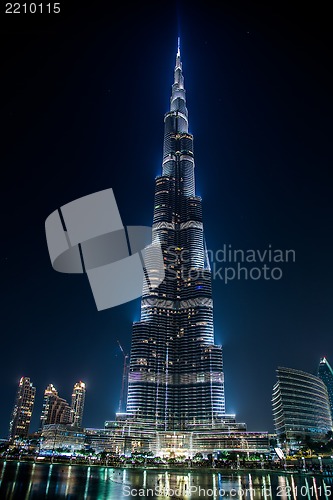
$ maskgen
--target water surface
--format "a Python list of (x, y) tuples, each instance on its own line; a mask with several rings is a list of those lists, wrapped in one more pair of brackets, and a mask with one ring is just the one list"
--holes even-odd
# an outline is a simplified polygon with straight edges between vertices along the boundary
[(7, 461), (0, 463), (0, 500), (52, 499), (89, 500), (148, 498), (162, 500), (180, 498), (184, 500), (209, 499), (219, 500), (232, 499), (266, 500), (275, 499), (295, 500), (300, 499), (333, 499), (333, 478), (300, 474), (286, 474), (281, 472), (255, 471), (248, 472), (244, 471), (195, 469), (188, 470), (164, 469), (122, 468), (55, 464), (31, 463)]

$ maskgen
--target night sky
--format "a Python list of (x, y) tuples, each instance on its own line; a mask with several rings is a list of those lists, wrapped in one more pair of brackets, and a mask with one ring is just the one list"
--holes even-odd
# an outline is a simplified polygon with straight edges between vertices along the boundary
[(177, 42), (180, 33), (190, 129), (194, 136), (197, 193), (203, 197), (204, 225), (207, 245), (213, 252), (230, 244), (235, 249), (295, 249), (296, 263), (277, 264), (284, 270), (282, 280), (235, 280), (227, 284), (220, 279), (213, 279), (215, 342), (224, 346), (226, 410), (237, 414), (237, 420), (246, 422), (249, 430), (272, 430), (271, 395), (277, 365), (314, 372), (323, 354), (333, 363), (332, 252), (332, 60), (330, 48), (332, 33), (327, 6), (302, 5), (301, 9), (279, 2), (204, 2), (166, 2), (122, 3), (115, 10), (108, 1), (90, 3), (61, 1), (61, 15), (4, 15), (4, 2), (1, 7), (1, 187), (2, 240), (1, 249), (1, 336), (0, 437), (6, 437), (18, 381), (22, 375), (29, 376), (37, 389), (31, 432), (38, 428), (44, 388), (53, 382), (62, 397), (69, 399), (74, 382), (82, 379), (87, 386), (84, 426), (102, 428), (105, 420), (114, 418), (120, 394), (123, 358), (116, 340), (121, 342), (126, 352), (130, 349), (132, 321), (139, 319), (140, 299), (98, 313), (86, 276), (56, 273), (51, 267), (43, 226), (49, 214), (70, 200), (112, 187), (125, 225), (152, 225), (154, 179), (161, 171), (164, 113), (168, 110)]

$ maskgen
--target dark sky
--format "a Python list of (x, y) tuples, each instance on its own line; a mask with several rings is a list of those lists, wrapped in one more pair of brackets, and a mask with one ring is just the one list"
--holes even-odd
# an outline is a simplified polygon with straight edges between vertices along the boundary
[(38, 390), (31, 430), (37, 429), (44, 388), (53, 382), (62, 397), (70, 398), (73, 383), (82, 378), (87, 384), (84, 426), (103, 427), (105, 419), (113, 419), (120, 393), (123, 357), (116, 341), (118, 337), (127, 352), (130, 348), (132, 321), (139, 319), (140, 299), (98, 313), (86, 276), (59, 274), (51, 268), (43, 225), (48, 215), (63, 204), (91, 193), (113, 187), (124, 225), (152, 225), (154, 179), (161, 169), (164, 114), (168, 108), (179, 31), (191, 129), (195, 143), (197, 192), (203, 197), (204, 223), (207, 245), (213, 252), (229, 244), (235, 249), (295, 249), (296, 262), (282, 264), (282, 280), (235, 280), (227, 284), (220, 279), (213, 279), (215, 331), (216, 342), (224, 345), (226, 404), (228, 412), (236, 412), (238, 420), (247, 422), (249, 430), (273, 430), (270, 401), (277, 365), (314, 372), (323, 354), (333, 363), (332, 252), (332, 69), (330, 16), (324, 3), (296, 8), (281, 2), (186, 2), (121, 3), (115, 11), (110, 2), (61, 2), (61, 15), (19, 14), (1, 14), (1, 170), (2, 202), (1, 287), (1, 338), (0, 437), (5, 437), (19, 377), (29, 376)]

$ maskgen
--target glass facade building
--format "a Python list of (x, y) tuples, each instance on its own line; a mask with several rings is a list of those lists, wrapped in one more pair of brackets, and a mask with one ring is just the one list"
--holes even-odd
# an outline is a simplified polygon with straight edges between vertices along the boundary
[(323, 381), (326, 386), (328, 393), (329, 400), (332, 419), (333, 419), (333, 372), (332, 368), (329, 363), (325, 357), (324, 357), (320, 359), (320, 361), (317, 373), (318, 377)]
[(41, 434), (41, 450), (45, 451), (48, 450), (54, 452), (60, 448), (64, 452), (69, 452), (74, 453), (83, 449), (85, 444), (86, 435), (82, 429), (73, 427), (72, 425), (58, 424), (45, 424)]
[(72, 395), (71, 410), (71, 422), (74, 427), (82, 428), (83, 410), (84, 412), (85, 396), (86, 391), (85, 382), (80, 381), (75, 383), (73, 389)]
[[(164, 117), (164, 143), (161, 175), (156, 178), (152, 236), (153, 243), (160, 244), (163, 252), (165, 277), (159, 287), (152, 289), (144, 282), (140, 321), (134, 323), (133, 328), (129, 373), (127, 405), (127, 415), (150, 424), (155, 429), (161, 431), (207, 429), (222, 425), (225, 414), (225, 404), (222, 347), (214, 343), (213, 308), (211, 280), (211, 272), (207, 255), (203, 226), (202, 200), (196, 193), (195, 187), (193, 137), (190, 133), (180, 50), (178, 45), (170, 105), (170, 109)], [(157, 268), (155, 278), (159, 280), (159, 272)]]
[(28, 377), (21, 377), (18, 388), (15, 403), (13, 409), (9, 427), (9, 437), (10, 441), (21, 438), (27, 438), (34, 405), (36, 389)]
[(272, 406), (273, 418), (275, 429), (279, 443), (289, 445), (296, 448), (299, 444), (307, 441), (307, 439), (316, 440), (322, 440), (328, 431), (332, 430), (332, 422), (327, 389), (322, 380), (314, 375), (298, 370), (282, 367), (277, 368), (277, 381), (273, 387), (272, 402)]
[(58, 392), (53, 385), (54, 384), (49, 384), (44, 392), (43, 407), (41, 415), (40, 424), (40, 428), (43, 429), (44, 425), (55, 424), (69, 424), (71, 421), (71, 408), (65, 399), (59, 397)]

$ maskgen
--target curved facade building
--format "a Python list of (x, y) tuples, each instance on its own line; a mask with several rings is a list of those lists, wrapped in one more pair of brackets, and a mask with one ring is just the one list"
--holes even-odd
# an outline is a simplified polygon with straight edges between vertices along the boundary
[(151, 290), (146, 284), (142, 296), (140, 321), (134, 324), (133, 330), (129, 374), (127, 413), (142, 421), (149, 422), (158, 430), (180, 430), (215, 427), (225, 414), (224, 386), (222, 356), (222, 347), (214, 344), (213, 309), (211, 275), (204, 238), (201, 198), (196, 195), (195, 187), (193, 137), (189, 132), (183, 73), (179, 47), (178, 48), (169, 110), (164, 117), (164, 143), (161, 175), (156, 178), (153, 223), (153, 241), (161, 245), (164, 257), (165, 278), (158, 288)]
[(327, 388), (321, 379), (309, 373), (289, 368), (279, 367), (277, 370), (277, 381), (273, 388), (272, 403), (273, 420), (278, 439), (281, 445), (284, 441), (291, 446), (295, 445), (309, 438), (313, 440), (320, 440), (324, 438), (328, 431), (332, 430), (332, 422)]

